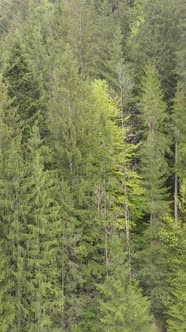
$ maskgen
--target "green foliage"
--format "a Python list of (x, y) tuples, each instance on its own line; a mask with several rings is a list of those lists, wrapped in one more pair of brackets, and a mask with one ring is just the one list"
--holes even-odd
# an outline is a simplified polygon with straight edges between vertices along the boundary
[[(21, 148), (21, 136), (17, 124), (16, 110), (12, 106), (11, 101), (7, 97), (6, 91), (5, 87), (1, 84), (1, 91), (4, 91), (3, 107), (1, 109), (1, 125), (2, 129), (1, 133), (2, 137), (1, 143), (1, 162), (0, 160), (1, 174), (1, 219), (2, 242), (1, 244), (2, 264), (4, 264), (4, 277), (6, 277), (6, 282), (2, 275), (1, 283), (2, 295), (2, 308), (1, 322), (2, 328), (6, 329), (15, 326), (15, 330), (21, 326), (21, 322), (24, 310), (24, 305), (22, 295), (22, 289), (24, 281), (23, 273), (24, 269), (24, 263), (23, 261), (24, 251), (22, 246), (24, 237), (22, 232), (23, 228), (21, 222), (21, 217), (22, 213), (21, 208), (22, 194), (21, 189), (21, 185), (23, 178), (23, 164)], [(7, 301), (11, 303), (7, 306)]]
[[(162, 240), (167, 251), (168, 257), (169, 276), (168, 277), (169, 285), (168, 289), (169, 293), (169, 301), (167, 304), (167, 332), (180, 331), (185, 331), (186, 311), (185, 312), (186, 292), (186, 285), (185, 262), (186, 244), (185, 237), (186, 233), (185, 224), (181, 221), (175, 222), (172, 218), (167, 218), (166, 223), (162, 231)], [(182, 185), (182, 193), (185, 189), (185, 182)], [(185, 194), (181, 200), (185, 202)], [(185, 207), (182, 206), (185, 212)]]
[(26, 237), (25, 249), (27, 254), (26, 264), (26, 268), (28, 272), (26, 276), (27, 280), (27, 297), (30, 301), (29, 312), (29, 319), (25, 326), (26, 330), (33, 331), (38, 328), (43, 329), (50, 328), (56, 331), (60, 330), (61, 323), (59, 317), (63, 308), (63, 290), (61, 286), (61, 270), (59, 269), (57, 257), (61, 254), (61, 246), (60, 239), (62, 235), (62, 228), (60, 214), (59, 215), (60, 208), (56, 200), (54, 199), (53, 194), (55, 187), (55, 179), (52, 178), (51, 172), (45, 170), (44, 166), (50, 151), (43, 145), (41, 141), (37, 124), (32, 127), (32, 136), (28, 141), (25, 171), (26, 175), (24, 183), (24, 202), (26, 202), (26, 206), (24, 206), (24, 214)]
[(186, 111), (185, 113), (186, 107), (186, 98), (185, 91), (183, 85), (179, 83), (177, 87), (176, 95), (175, 95), (173, 108), (173, 112), (172, 116), (175, 129), (175, 140), (177, 147), (175, 165), (175, 170), (178, 175), (181, 179), (185, 179), (185, 171), (186, 167), (185, 162), (185, 158), (186, 152), (185, 145), (186, 125), (185, 127), (186, 119)]
[(134, 22), (132, 26), (131, 36), (129, 38), (129, 53), (136, 69), (136, 73), (138, 78), (146, 63), (150, 60), (154, 62), (159, 72), (165, 97), (170, 103), (170, 100), (173, 96), (176, 83), (176, 54), (179, 38), (180, 40), (180, 35), (178, 27), (178, 17), (176, 17), (177, 10), (174, 0), (170, 0), (168, 4), (166, 0), (144, 0), (140, 1), (136, 1), (136, 5), (133, 10), (134, 14)]
[(166, 254), (161, 244), (159, 237), (159, 232), (161, 225), (161, 218), (167, 213), (169, 204), (167, 201), (167, 189), (165, 183), (167, 178), (168, 164), (165, 155), (169, 150), (169, 140), (165, 131), (165, 121), (167, 120), (166, 109), (166, 105), (164, 101), (157, 74), (154, 66), (150, 64), (146, 67), (145, 76), (142, 81), (142, 90), (139, 107), (141, 112), (140, 117), (142, 121), (143, 137), (139, 154), (140, 156), (140, 165), (141, 175), (143, 179), (143, 185), (145, 189), (144, 195), (145, 199), (145, 206), (146, 218), (150, 223), (144, 230), (143, 241), (141, 253), (139, 257), (141, 264), (140, 274), (141, 282), (145, 290), (145, 294), (150, 297), (154, 313), (160, 320), (164, 321), (167, 283), (166, 276)]
[(147, 202), (146, 211), (150, 216), (151, 221), (158, 216), (160, 216), (166, 212), (167, 207), (167, 203), (165, 200), (167, 191), (165, 184), (168, 166), (164, 155), (168, 152), (168, 138), (165, 132), (165, 122), (167, 118), (166, 111), (166, 105), (164, 101), (157, 74), (153, 65), (148, 65), (142, 83), (142, 92), (140, 98), (140, 102), (139, 106), (141, 114), (140, 117), (142, 121), (143, 131), (143, 142), (140, 150), (141, 166), (141, 173), (144, 179), (144, 186), (146, 190), (146, 198)]
[(185, 69), (186, 57), (186, 52), (184, 42), (184, 38), (186, 30), (186, 26), (184, 18), (186, 14), (186, 10), (184, 0), (180, 0), (178, 4), (176, 4), (176, 9), (174, 6), (175, 12), (175, 20), (177, 27), (177, 36), (178, 38), (176, 44), (176, 50), (175, 54), (176, 62), (176, 72), (179, 78), (182, 83), (186, 88), (186, 73)]
[[(175, 1), (159, 0), (85, 0), (62, 1), (58, 0), (2, 0), (0, 4), (0, 44), (1, 48), (0, 71), (0, 170), (0, 331), (59, 331), (72, 332), (123, 331), (127, 332), (155, 331), (154, 320), (159, 332), (185, 331), (185, 225), (185, 137), (185, 43), (185, 5), (184, 0)], [(173, 175), (175, 176), (175, 206), (178, 199), (179, 216), (172, 221)], [(168, 210), (171, 217), (164, 218)]]
[(121, 331), (134, 332), (147, 330), (150, 331), (154, 331), (153, 325), (149, 313), (149, 304), (146, 298), (143, 297), (137, 286), (129, 281), (129, 271), (125, 259), (125, 251), (122, 244), (122, 238), (120, 238), (115, 234), (113, 234), (111, 240), (109, 254), (109, 265), (108, 272), (102, 285), (99, 285), (101, 296), (99, 308), (100, 310), (100, 330), (105, 331), (113, 331), (111, 332)]
[(43, 107), (43, 104), (41, 107), (41, 96), (39, 86), (37, 81), (33, 73), (31, 64), (29, 61), (22, 45), (19, 36), (13, 42), (10, 51), (9, 59), (7, 61), (3, 75), (6, 83), (8, 87), (8, 95), (12, 100), (13, 106), (15, 106), (19, 115), (20, 123), (21, 128), (22, 126), (23, 139), (28, 138), (30, 129), (32, 125), (35, 118), (36, 118)]

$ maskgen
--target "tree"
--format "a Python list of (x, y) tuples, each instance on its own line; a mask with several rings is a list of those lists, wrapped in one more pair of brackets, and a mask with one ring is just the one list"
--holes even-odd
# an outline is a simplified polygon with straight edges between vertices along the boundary
[(174, 212), (175, 220), (179, 219), (178, 218), (178, 203), (179, 185), (179, 181), (182, 181), (185, 177), (184, 167), (185, 155), (186, 152), (185, 147), (185, 139), (186, 129), (184, 123), (185, 125), (185, 114), (186, 102), (186, 98), (183, 85), (179, 82), (177, 86), (175, 97), (173, 101), (173, 112), (172, 117), (174, 128), (175, 153), (175, 167), (174, 171), (175, 175), (174, 174), (175, 179), (174, 192)]
[[(8, 93), (9, 97), (13, 100), (13, 106), (17, 108), (17, 110), (19, 117), (20, 126), (22, 129), (23, 140), (26, 140), (29, 136), (29, 131), (32, 126), (35, 118), (39, 117), (39, 113), (42, 113), (43, 106), (41, 102), (41, 93), (38, 82), (33, 73), (32, 66), (24, 50), (24, 46), (22, 45), (19, 37), (16, 37), (12, 44), (11, 48), (11, 52), (7, 61), (3, 75), (5, 80), (8, 87)], [(44, 124), (41, 125), (44, 127)]]
[(175, 170), (176, 174), (181, 178), (179, 179), (184, 179), (185, 177), (185, 163), (184, 165), (185, 160), (185, 156), (186, 152), (185, 147), (185, 137), (186, 133), (185, 120), (186, 96), (184, 86), (180, 83), (178, 83), (177, 88), (177, 89), (174, 100), (173, 111), (172, 117), (175, 131), (175, 142), (176, 146), (175, 148), (176, 152), (175, 161)]
[(150, 331), (155, 331), (152, 322), (152, 318), (149, 314), (149, 304), (146, 298), (142, 296), (140, 291), (134, 282), (131, 284), (129, 280), (129, 267), (127, 266), (125, 254), (125, 247), (122, 238), (113, 233), (110, 242), (109, 265), (108, 273), (103, 284), (98, 286), (101, 292), (101, 296), (99, 308), (100, 312), (100, 319), (101, 323), (100, 328), (103, 331), (110, 331), (114, 332), (118, 331), (134, 332), (147, 330)]
[(166, 219), (161, 231), (161, 239), (163, 244), (166, 249), (167, 253), (168, 277), (168, 288), (169, 300), (167, 304), (167, 332), (173, 332), (179, 331), (181, 332), (185, 331), (186, 313), (185, 307), (186, 299), (186, 284), (185, 261), (186, 243), (185, 239), (186, 231), (185, 224), (185, 220), (186, 194), (186, 185), (185, 180), (183, 180), (180, 187), (180, 197), (178, 203), (181, 216), (176, 221), (170, 217)]
[[(80, 319), (82, 312), (82, 307), (86, 308), (86, 306), (89, 301), (89, 295), (95, 287), (92, 281), (96, 276), (100, 262), (103, 263), (103, 259), (100, 253), (97, 263), (97, 257), (96, 253), (99, 247), (102, 231), (92, 205), (93, 182), (95, 178), (92, 163), (96, 163), (94, 156), (97, 146), (92, 137), (94, 130), (97, 120), (91, 111), (88, 96), (90, 89), (78, 74), (78, 66), (69, 47), (68, 47), (62, 58), (58, 68), (54, 74), (54, 86), (49, 105), (49, 127), (54, 154), (54, 164), (51, 166), (58, 169), (61, 181), (65, 181), (68, 187), (73, 201), (74, 217), (76, 218), (72, 232), (65, 226), (64, 232), (64, 237), (68, 239), (64, 242), (65, 262), (65, 266), (63, 284), (65, 291), (65, 300), (64, 309), (65, 325), (66, 329), (74, 329)], [(68, 242), (73, 243), (71, 248)]]
[(140, 171), (143, 181), (145, 202), (145, 210), (146, 214), (145, 219), (151, 223), (144, 228), (144, 232), (142, 250), (140, 257), (142, 267), (140, 272), (141, 276), (141, 281), (146, 293), (150, 298), (155, 316), (165, 321), (163, 317), (164, 309), (164, 291), (166, 297), (166, 273), (165, 254), (159, 239), (159, 231), (162, 218), (168, 211), (166, 180), (168, 172), (168, 167), (165, 155), (169, 150), (169, 141), (165, 131), (165, 122), (167, 118), (166, 113), (166, 105), (163, 100), (163, 96), (155, 67), (150, 64), (146, 68), (145, 75), (142, 81), (142, 90), (139, 107), (140, 111), (140, 118), (142, 122), (143, 136), (140, 151)]
[(45, 165), (50, 152), (47, 147), (42, 144), (37, 123), (35, 123), (32, 129), (32, 134), (28, 141), (27, 147), (25, 179), (23, 186), (24, 194), (24, 204), (23, 208), (24, 212), (25, 230), (25, 245), (26, 257), (25, 262), (26, 272), (26, 285), (25, 289), (26, 295), (29, 305), (27, 308), (28, 316), (24, 326), (27, 331), (34, 331), (38, 329), (53, 329), (57, 331), (61, 330), (62, 322), (62, 314), (64, 300), (63, 295), (63, 289), (61, 285), (61, 270), (58, 264), (59, 257), (62, 253), (61, 248), (62, 226), (60, 215), (60, 208), (54, 196), (55, 184), (55, 179), (49, 171), (45, 170)]
[(0, 87), (1, 99), (0, 112), (1, 134), (0, 157), (1, 179), (0, 177), (1, 194), (0, 199), (1, 203), (1, 262), (2, 266), (1, 283), (1, 316), (0, 325), (3, 331), (13, 327), (18, 330), (22, 327), (21, 322), (25, 314), (24, 309), (23, 292), (22, 292), (24, 281), (24, 261), (23, 263), (24, 251), (22, 246), (23, 240), (23, 226), (21, 222), (22, 211), (21, 210), (22, 195), (21, 186), (23, 180), (24, 168), (21, 147), (21, 134), (17, 125), (18, 119), (16, 109), (13, 107), (11, 99), (8, 98), (6, 86), (0, 81)]
[(170, 0), (168, 4), (166, 0), (158, 0), (152, 1), (140, 0), (136, 2), (133, 10), (134, 14), (134, 23), (129, 40), (129, 57), (134, 61), (134, 65), (138, 79), (141, 75), (145, 64), (150, 60), (154, 62), (159, 72), (165, 97), (169, 104), (174, 94), (177, 79), (176, 70), (176, 54), (178, 42), (180, 35), (178, 28), (178, 20), (175, 14), (176, 12), (176, 4), (174, 0)]
[(144, 179), (144, 186), (146, 189), (146, 197), (147, 201), (146, 210), (150, 217), (151, 224), (153, 220), (165, 213), (167, 208), (165, 183), (168, 165), (165, 157), (165, 155), (169, 148), (168, 143), (168, 139), (165, 132), (166, 109), (166, 105), (164, 102), (156, 71), (153, 65), (147, 65), (146, 72), (142, 82), (142, 93), (140, 99), (140, 117), (142, 121), (143, 129), (143, 142), (140, 150), (141, 164), (141, 173)]
[(175, 3), (174, 9), (175, 11), (175, 22), (177, 22), (177, 30), (178, 32), (177, 37), (178, 37), (176, 45), (176, 72), (180, 81), (186, 86), (186, 73), (185, 69), (186, 57), (186, 53), (184, 44), (184, 40), (186, 31), (186, 27), (184, 18), (186, 13), (185, 5), (183, 0), (178, 1), (180, 2)]
[(164, 101), (156, 71), (153, 65), (148, 65), (142, 83), (142, 92), (140, 98), (140, 117), (142, 121), (143, 129), (143, 139), (140, 151), (141, 165), (141, 173), (144, 179), (144, 186), (146, 190), (146, 198), (147, 200), (146, 211), (150, 216), (150, 221), (153, 225), (153, 221), (165, 213), (167, 208), (165, 182), (168, 168), (165, 156), (169, 149), (169, 143), (168, 138), (165, 132), (165, 122), (167, 117), (166, 112), (166, 105)]

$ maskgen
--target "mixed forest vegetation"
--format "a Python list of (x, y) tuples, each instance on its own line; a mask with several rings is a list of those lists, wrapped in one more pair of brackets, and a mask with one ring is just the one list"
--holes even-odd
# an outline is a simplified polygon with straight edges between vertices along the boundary
[(186, 332), (186, 4), (184, 0), (0, 0), (0, 7), (0, 259), (0, 332)]

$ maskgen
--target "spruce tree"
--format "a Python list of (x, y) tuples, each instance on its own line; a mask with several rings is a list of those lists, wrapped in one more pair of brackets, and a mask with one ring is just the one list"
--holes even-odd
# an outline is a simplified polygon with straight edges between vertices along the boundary
[(176, 221), (178, 218), (178, 207), (179, 187), (179, 182), (183, 180), (185, 177), (185, 156), (186, 152), (185, 145), (185, 136), (186, 132), (185, 121), (186, 96), (184, 90), (184, 86), (179, 81), (177, 87), (177, 88), (173, 102), (173, 112), (172, 117), (174, 129), (174, 144), (175, 142), (174, 161), (174, 216)]
[(21, 134), (17, 124), (18, 120), (16, 110), (12, 105), (12, 101), (8, 98), (6, 86), (1, 82), (0, 84), (1, 102), (0, 110), (1, 132), (0, 161), (1, 175), (0, 183), (1, 187), (1, 259), (2, 264), (1, 285), (1, 327), (4, 332), (8, 329), (20, 330), (22, 325), (22, 320), (25, 314), (25, 310), (23, 296), (23, 287), (25, 281), (24, 274), (24, 260), (23, 262), (24, 252), (23, 242), (24, 240), (22, 218), (22, 196), (21, 185), (23, 180), (24, 168), (21, 147)]
[(99, 13), (97, 16), (96, 28), (97, 30), (97, 59), (95, 71), (96, 73), (96, 78), (100, 78), (106, 80), (110, 87), (116, 90), (118, 89), (117, 76), (117, 68), (118, 64), (122, 62), (122, 35), (120, 25), (113, 13), (111, 5), (108, 0), (104, 0), (100, 6)]
[(186, 56), (185, 43), (184, 43), (186, 32), (186, 27), (185, 20), (186, 10), (184, 0), (179, 0), (179, 2), (175, 3), (174, 2), (175, 17), (175, 21), (177, 24), (177, 32), (178, 30), (176, 45), (176, 52), (175, 56), (176, 64), (176, 75), (177, 73), (179, 79), (186, 88), (186, 70), (185, 72)]
[[(129, 55), (132, 61), (134, 61), (134, 65), (138, 79), (140, 79), (141, 74), (144, 67), (150, 58), (154, 62), (161, 78), (162, 86), (165, 98), (170, 103), (173, 96), (176, 85), (177, 78), (176, 71), (176, 53), (180, 37), (180, 33), (178, 27), (178, 19), (176, 16), (176, 4), (174, 0), (170, 0), (167, 4), (167, 0), (152, 0), (148, 1), (144, 0), (140, 0), (135, 2), (133, 13), (134, 21), (137, 23), (131, 35), (132, 41), (129, 37)], [(130, 52), (130, 47), (131, 49), (131, 55)]]
[(175, 170), (176, 174), (181, 178), (179, 179), (184, 179), (186, 174), (185, 173), (185, 167), (186, 169), (185, 161), (185, 157), (186, 153), (185, 144), (186, 126), (185, 125), (186, 117), (185, 113), (186, 105), (186, 97), (184, 85), (179, 82), (177, 86), (177, 90), (173, 102), (174, 102), (173, 107), (173, 112), (172, 117), (174, 126), (175, 142), (175, 154), (176, 152), (175, 159)]
[(166, 105), (163, 100), (163, 96), (155, 67), (150, 64), (146, 68), (146, 72), (142, 82), (142, 92), (140, 98), (140, 118), (142, 122), (143, 133), (140, 151), (140, 172), (143, 179), (145, 205), (145, 218), (149, 223), (144, 229), (144, 234), (143, 238), (142, 251), (139, 256), (142, 264), (140, 273), (141, 277), (141, 281), (146, 294), (150, 297), (154, 314), (159, 319), (165, 321), (163, 316), (165, 311), (164, 302), (166, 295), (166, 271), (165, 254), (159, 239), (159, 232), (162, 218), (168, 211), (167, 193), (166, 182), (168, 171), (168, 166), (165, 156), (169, 149), (169, 141), (165, 131), (165, 122), (167, 118), (166, 111)]
[[(35, 119), (42, 113), (43, 107), (41, 97), (41, 93), (38, 81), (34, 74), (31, 62), (29, 60), (22, 43), (19, 35), (14, 38), (11, 45), (9, 56), (6, 63), (3, 75), (6, 83), (8, 87), (8, 93), (9, 97), (13, 100), (13, 106), (17, 108), (17, 110), (19, 117), (20, 126), (22, 129), (23, 140), (25, 141), (29, 136), (29, 131), (33, 124)], [(44, 127), (44, 124), (41, 125)]]
[(45, 165), (50, 152), (46, 146), (44, 146), (40, 137), (38, 125), (35, 123), (32, 129), (32, 135), (28, 141), (25, 170), (26, 176), (23, 186), (24, 192), (24, 202), (25, 238), (25, 245), (26, 257), (25, 261), (26, 273), (26, 297), (29, 304), (27, 308), (29, 316), (25, 322), (25, 330), (30, 331), (48, 329), (60, 331), (62, 325), (63, 295), (63, 290), (61, 284), (61, 272), (58, 260), (61, 253), (61, 247), (62, 227), (60, 215), (60, 208), (54, 196), (55, 184), (55, 180), (50, 171), (45, 170)]
[(166, 105), (163, 100), (163, 96), (156, 71), (153, 65), (148, 65), (143, 79), (142, 84), (139, 108), (141, 113), (140, 117), (142, 122), (143, 130), (143, 138), (140, 150), (141, 170), (141, 174), (144, 179), (144, 186), (146, 190), (146, 211), (149, 215), (149, 218), (151, 223), (165, 213), (167, 208), (165, 182), (168, 170), (167, 160), (166, 162), (165, 154), (169, 151), (168, 138), (165, 131), (165, 122), (167, 118), (166, 111)]
[(174, 332), (178, 331), (182, 332), (185, 331), (186, 325), (186, 312), (185, 308), (186, 298), (186, 280), (185, 265), (186, 243), (185, 238), (186, 232), (185, 223), (186, 191), (186, 187), (185, 180), (183, 180), (180, 187), (180, 198), (178, 202), (180, 214), (176, 222), (172, 217), (166, 218), (161, 230), (161, 240), (165, 248), (166, 252), (168, 271), (167, 280), (168, 278), (168, 285), (167, 289), (168, 293), (168, 299), (166, 307), (167, 313), (167, 332)]
[[(69, 47), (68, 47), (63, 56), (58, 68), (54, 74), (54, 79), (55, 83), (49, 104), (49, 109), (48, 120), (54, 159), (51, 166), (58, 171), (61, 183), (65, 183), (69, 189), (69, 194), (72, 198), (74, 212), (71, 215), (73, 219), (72, 227), (68, 228), (68, 223), (64, 223), (64, 244), (63, 242), (64, 257), (63, 286), (65, 294), (65, 299), (63, 315), (65, 328), (71, 330), (76, 327), (73, 325), (78, 322), (82, 309), (85, 304), (83, 289), (85, 269), (86, 256), (90, 254), (88, 248), (90, 239), (84, 239), (84, 232), (87, 225), (86, 233), (90, 231), (90, 222), (91, 218), (87, 213), (88, 205), (90, 200), (88, 182), (87, 178), (91, 171), (90, 167), (91, 157), (91, 145), (92, 139), (90, 131), (90, 126), (89, 117), (92, 114), (87, 113), (87, 94), (84, 82), (79, 78), (77, 64)], [(77, 241), (80, 244), (76, 245)]]
[(110, 241), (109, 264), (108, 273), (103, 284), (98, 286), (101, 293), (99, 308), (100, 312), (100, 330), (105, 331), (110, 331), (114, 332), (119, 331), (133, 332), (144, 331), (155, 331), (152, 321), (152, 318), (149, 313), (149, 304), (146, 298), (144, 298), (135, 283), (135, 282), (130, 283), (129, 276), (130, 271), (126, 260), (127, 258), (125, 255), (126, 248), (121, 237), (113, 233), (112, 237)]

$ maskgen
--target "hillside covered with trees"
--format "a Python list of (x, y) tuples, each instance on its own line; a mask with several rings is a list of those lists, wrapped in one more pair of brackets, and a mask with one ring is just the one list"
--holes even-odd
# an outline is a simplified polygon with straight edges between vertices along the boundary
[(0, 0), (0, 7), (0, 259), (0, 332), (186, 332), (186, 4), (184, 0)]

